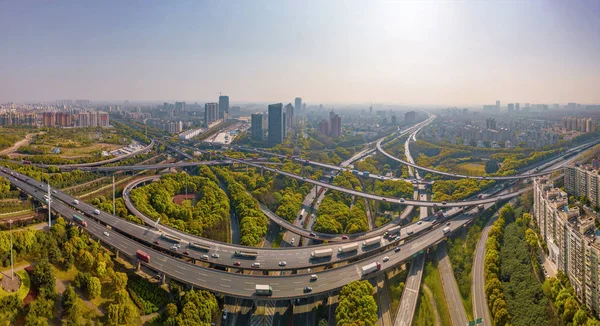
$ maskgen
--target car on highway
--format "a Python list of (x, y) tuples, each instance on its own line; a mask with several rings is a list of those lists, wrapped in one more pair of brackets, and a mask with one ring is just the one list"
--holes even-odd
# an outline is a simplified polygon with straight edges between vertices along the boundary
[(400, 236), (396, 236), (393, 241), (398, 241), (402, 238)]
[(292, 238), (291, 241), (292, 246), (293, 245), (295, 241), (295, 238)]
[(103, 232), (104, 235), (108, 237), (109, 235), (109, 233), (105, 231), (106, 232)]
[(254, 268), (260, 268), (260, 263), (252, 263), (251, 267)]
[(155, 243), (153, 244), (159, 245), (159, 241), (156, 240), (152, 242)]
[(310, 236), (316, 237), (316, 234), (313, 232), (308, 233), (310, 234)]
[(394, 250), (395, 252), (399, 252), (401, 249), (400, 245), (399, 247), (398, 245)]
[(218, 253), (214, 253), (210, 256), (213, 258), (219, 258), (220, 257)]
[(452, 223), (448, 222), (447, 221), (446, 226), (450, 226), (450, 224)]
[(204, 260), (208, 260), (209, 258), (209, 256), (205, 254), (201, 255), (200, 258)]
[(282, 267), (287, 265), (288, 264), (284, 261), (279, 261), (278, 264), (279, 266), (283, 266)]
[(318, 276), (316, 274), (312, 274), (310, 278), (310, 281), (314, 281), (318, 280)]
[(304, 288), (304, 291), (305, 293), (312, 292), (312, 287), (308, 286)]
[(444, 201), (443, 200), (442, 205), (446, 205), (447, 203), (448, 202)]
[(408, 231), (407, 234), (410, 235), (414, 234), (414, 231)]
[(419, 221), (418, 220), (417, 225), (421, 225), (422, 223), (422, 221)]
[(223, 310), (223, 314), (222, 316), (223, 320), (227, 320), (227, 316), (228, 312), (226, 308)]
[(184, 251), (183, 254), (185, 255), (189, 255), (189, 251)]
[(178, 247), (175, 245), (173, 245), (173, 247), (172, 245), (170, 249), (176, 251), (178, 250)]
[(236, 261), (236, 263), (235, 261), (233, 265), (236, 266), (241, 266), (241, 262), (240, 261)]
[(402, 203), (406, 202), (405, 201), (405, 199), (404, 198), (400, 198), (399, 202), (400, 201)]
[(342, 235), (341, 239), (343, 240), (347, 240), (348, 238), (348, 236), (346, 235)]
[(389, 261), (389, 257), (388, 256), (384, 256), (386, 257), (383, 257), (383, 262), (385, 262)]
[(382, 198), (383, 201), (387, 201), (386, 198)]

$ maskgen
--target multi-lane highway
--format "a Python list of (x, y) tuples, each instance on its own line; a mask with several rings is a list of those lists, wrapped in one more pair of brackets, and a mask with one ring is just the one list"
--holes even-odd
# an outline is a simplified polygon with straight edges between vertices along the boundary
[[(258, 276), (234, 273), (230, 273), (194, 264), (157, 250), (145, 241), (137, 242), (115, 231), (116, 230), (135, 237), (136, 232), (159, 234), (155, 230), (126, 222), (107, 213), (94, 214), (94, 208), (84, 203), (74, 204), (69, 202), (70, 198), (58, 192), (51, 209), (68, 218), (74, 214), (73, 208), (82, 210), (86, 215), (85, 219), (89, 225), (85, 229), (106, 243), (131, 257), (135, 257), (135, 250), (142, 249), (151, 256), (150, 263), (140, 262), (151, 268), (190, 285), (206, 289), (218, 293), (222, 293), (237, 297), (250, 298), (256, 298), (255, 291), (255, 284), (267, 284), (273, 287), (272, 298), (285, 299), (309, 296), (325, 293), (335, 290), (350, 282), (375, 275), (410, 258), (415, 254), (442, 240), (445, 236), (440, 225), (433, 226), (432, 230), (427, 233), (427, 237), (420, 237), (406, 242), (400, 246), (401, 250), (397, 253), (392, 249), (372, 255), (368, 258), (337, 268), (316, 272), (318, 279), (311, 282), (309, 274), (298, 274), (275, 276)], [(43, 193), (37, 189), (44, 189), (37, 181), (14, 172), (12, 176), (4, 172), (0, 172), (2, 176), (6, 177), (11, 183), (40, 200), (43, 200)], [(360, 267), (374, 261), (381, 262), (382, 268), (366, 276), (362, 275)], [(460, 227), (474, 218), (475, 214), (464, 214), (453, 218), (453, 229)], [(102, 234), (107, 230), (102, 224), (95, 222), (96, 219), (105, 223), (110, 224), (113, 230), (108, 238)], [(313, 291), (309, 293), (304, 293), (303, 288), (308, 285), (312, 286)], [(382, 262), (384, 256), (390, 256), (389, 262)]]

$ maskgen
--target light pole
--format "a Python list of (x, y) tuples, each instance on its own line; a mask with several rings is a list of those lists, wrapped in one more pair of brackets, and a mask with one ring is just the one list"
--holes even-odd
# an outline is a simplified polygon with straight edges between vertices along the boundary
[(115, 181), (114, 172), (112, 175), (112, 182), (113, 198), (112, 202), (113, 204), (113, 215), (115, 215), (116, 206), (115, 199)]
[(51, 206), (50, 206), (52, 201), (51, 196), (51, 190), (49, 182), (49, 178), (48, 180), (48, 200), (47, 198), (48, 206), (48, 227), (50, 230), (51, 226)]
[(13, 253), (13, 245), (12, 230), (12, 226), (13, 220), (9, 220), (10, 230), (10, 246), (11, 254), (10, 252), (11, 264), (11, 280), (15, 279), (14, 278), (14, 272)]

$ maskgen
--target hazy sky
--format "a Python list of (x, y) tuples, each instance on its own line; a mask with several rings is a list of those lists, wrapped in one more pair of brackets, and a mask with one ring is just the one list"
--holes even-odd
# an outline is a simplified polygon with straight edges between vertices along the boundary
[(300, 96), (308, 103), (355, 102), (467, 105), (501, 102), (563, 103), (567, 102), (600, 103), (600, 1), (396, 1), (267, 0), (215, 1), (6, 1), (0, 5), (0, 101), (51, 100), (62, 98), (100, 100), (215, 100), (220, 92), (229, 95), (232, 101), (258, 101), (293, 102), (293, 97)]

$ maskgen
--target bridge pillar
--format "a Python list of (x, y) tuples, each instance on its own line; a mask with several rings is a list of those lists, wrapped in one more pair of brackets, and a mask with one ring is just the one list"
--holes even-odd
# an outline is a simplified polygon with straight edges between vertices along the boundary
[(161, 284), (164, 284), (162, 285), (166, 284), (166, 275), (163, 273), (161, 276)]
[(264, 170), (265, 169), (261, 168), (261, 176), (263, 176)]
[(141, 269), (141, 264), (138, 260), (136, 267), (136, 271), (140, 271)]
[(119, 252), (115, 247), (115, 258), (117, 258), (118, 260), (119, 256)]
[(318, 194), (318, 185), (315, 185), (315, 200), (317, 198)]

